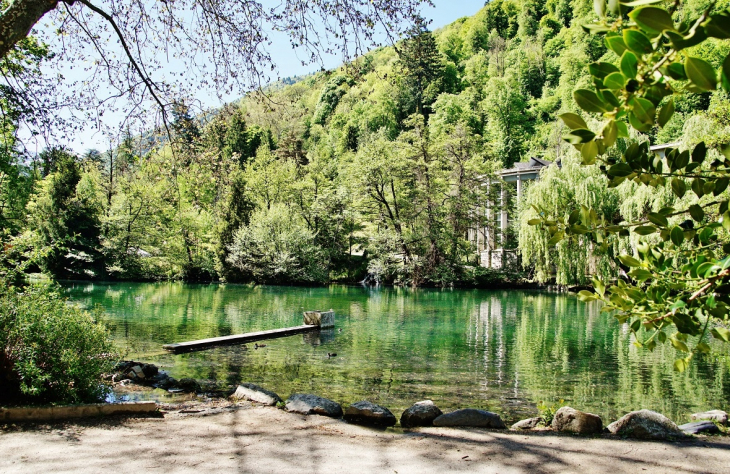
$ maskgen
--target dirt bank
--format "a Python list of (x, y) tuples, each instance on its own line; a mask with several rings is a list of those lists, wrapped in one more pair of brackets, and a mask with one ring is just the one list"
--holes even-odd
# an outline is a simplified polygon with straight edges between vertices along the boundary
[(394, 430), (378, 431), (323, 417), (294, 415), (274, 408), (256, 407), (246, 403), (235, 406), (222, 402), (211, 406), (191, 404), (169, 408), (162, 418), (113, 418), (67, 423), (5, 426), (0, 434), (0, 473), (57, 472), (89, 473), (108, 472), (257, 472), (282, 474), (308, 472), (336, 473), (377, 472), (402, 474), (439, 472), (538, 473), (592, 473), (596, 472), (627, 473), (725, 473), (730, 463), (730, 440), (724, 437), (712, 437), (680, 442), (641, 442), (600, 438), (587, 438), (543, 433), (527, 434), (466, 429), (429, 428), (411, 431)]

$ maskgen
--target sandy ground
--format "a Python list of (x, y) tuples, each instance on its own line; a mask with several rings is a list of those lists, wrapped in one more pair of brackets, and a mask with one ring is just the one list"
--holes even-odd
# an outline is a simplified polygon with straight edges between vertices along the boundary
[(77, 473), (124, 472), (192, 472), (329, 473), (430, 473), (434, 472), (539, 473), (730, 473), (730, 440), (726, 437), (709, 437), (680, 442), (647, 442), (559, 435), (552, 433), (523, 433), (462, 429), (431, 428), (409, 431), (394, 429), (378, 431), (319, 416), (300, 416), (269, 407), (260, 407), (245, 403), (235, 406), (192, 405), (169, 407), (163, 418), (111, 418), (51, 424), (28, 424), (3, 426), (0, 432), (0, 473), (70, 472)]

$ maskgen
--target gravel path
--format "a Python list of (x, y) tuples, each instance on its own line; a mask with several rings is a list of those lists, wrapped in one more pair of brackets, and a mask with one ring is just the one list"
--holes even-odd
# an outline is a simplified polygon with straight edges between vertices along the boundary
[(167, 472), (324, 473), (443, 473), (447, 472), (526, 473), (730, 473), (730, 440), (726, 437), (709, 437), (680, 442), (647, 442), (557, 435), (553, 433), (522, 433), (461, 429), (431, 428), (409, 431), (394, 429), (378, 431), (319, 416), (300, 416), (276, 409), (243, 403), (236, 406), (189, 405), (172, 409), (160, 418), (111, 418), (53, 424), (17, 425), (4, 426), (0, 432), (0, 473), (32, 473)]

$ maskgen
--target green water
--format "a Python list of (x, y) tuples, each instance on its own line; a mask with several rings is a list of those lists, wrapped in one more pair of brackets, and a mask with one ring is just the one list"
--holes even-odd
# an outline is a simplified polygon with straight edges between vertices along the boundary
[[(416, 400), (431, 399), (444, 410), (473, 407), (496, 411), (508, 422), (535, 414), (538, 401), (554, 403), (560, 399), (577, 408), (599, 414), (608, 422), (634, 409), (649, 408), (682, 422), (695, 410), (730, 409), (730, 359), (726, 348), (713, 344), (714, 354), (695, 361), (687, 372), (678, 375), (671, 368), (676, 353), (668, 344), (651, 353), (632, 346), (627, 328), (599, 311), (599, 306), (581, 303), (572, 295), (527, 291), (458, 291), (383, 289), (337, 286), (326, 288), (254, 287), (226, 285), (66, 283), (69, 298), (88, 308), (99, 304), (107, 311), (106, 324), (129, 358), (157, 364), (175, 378), (190, 377), (227, 383), (254, 382), (279, 393), (284, 398), (295, 392), (314, 393), (346, 404), (365, 399), (387, 406), (397, 415)], [(302, 324), (302, 310), (332, 308), (336, 313), (336, 330), (266, 341), (266, 348), (233, 346), (179, 355), (168, 354), (160, 348), (163, 344)], [(328, 359), (327, 352), (338, 354)]]

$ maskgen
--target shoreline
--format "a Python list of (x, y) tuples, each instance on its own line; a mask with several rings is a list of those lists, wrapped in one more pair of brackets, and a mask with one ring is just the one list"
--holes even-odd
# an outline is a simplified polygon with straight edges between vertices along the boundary
[(376, 430), (317, 415), (306, 416), (244, 402), (214, 401), (200, 403), (162, 404), (162, 417), (144, 418), (114, 417), (64, 422), (5, 425), (0, 432), (0, 472), (71, 472), (90, 473), (124, 468), (150, 472), (201, 472), (208, 469), (217, 472), (328, 472), (334, 469), (358, 472), (418, 473), (444, 471), (517, 473), (590, 472), (686, 472), (690, 473), (719, 472), (730, 463), (730, 440), (726, 437), (702, 437), (678, 441), (640, 441), (611, 438), (601, 435), (590, 437), (569, 435), (543, 431), (533, 432), (496, 431), (472, 428), (432, 428)]

